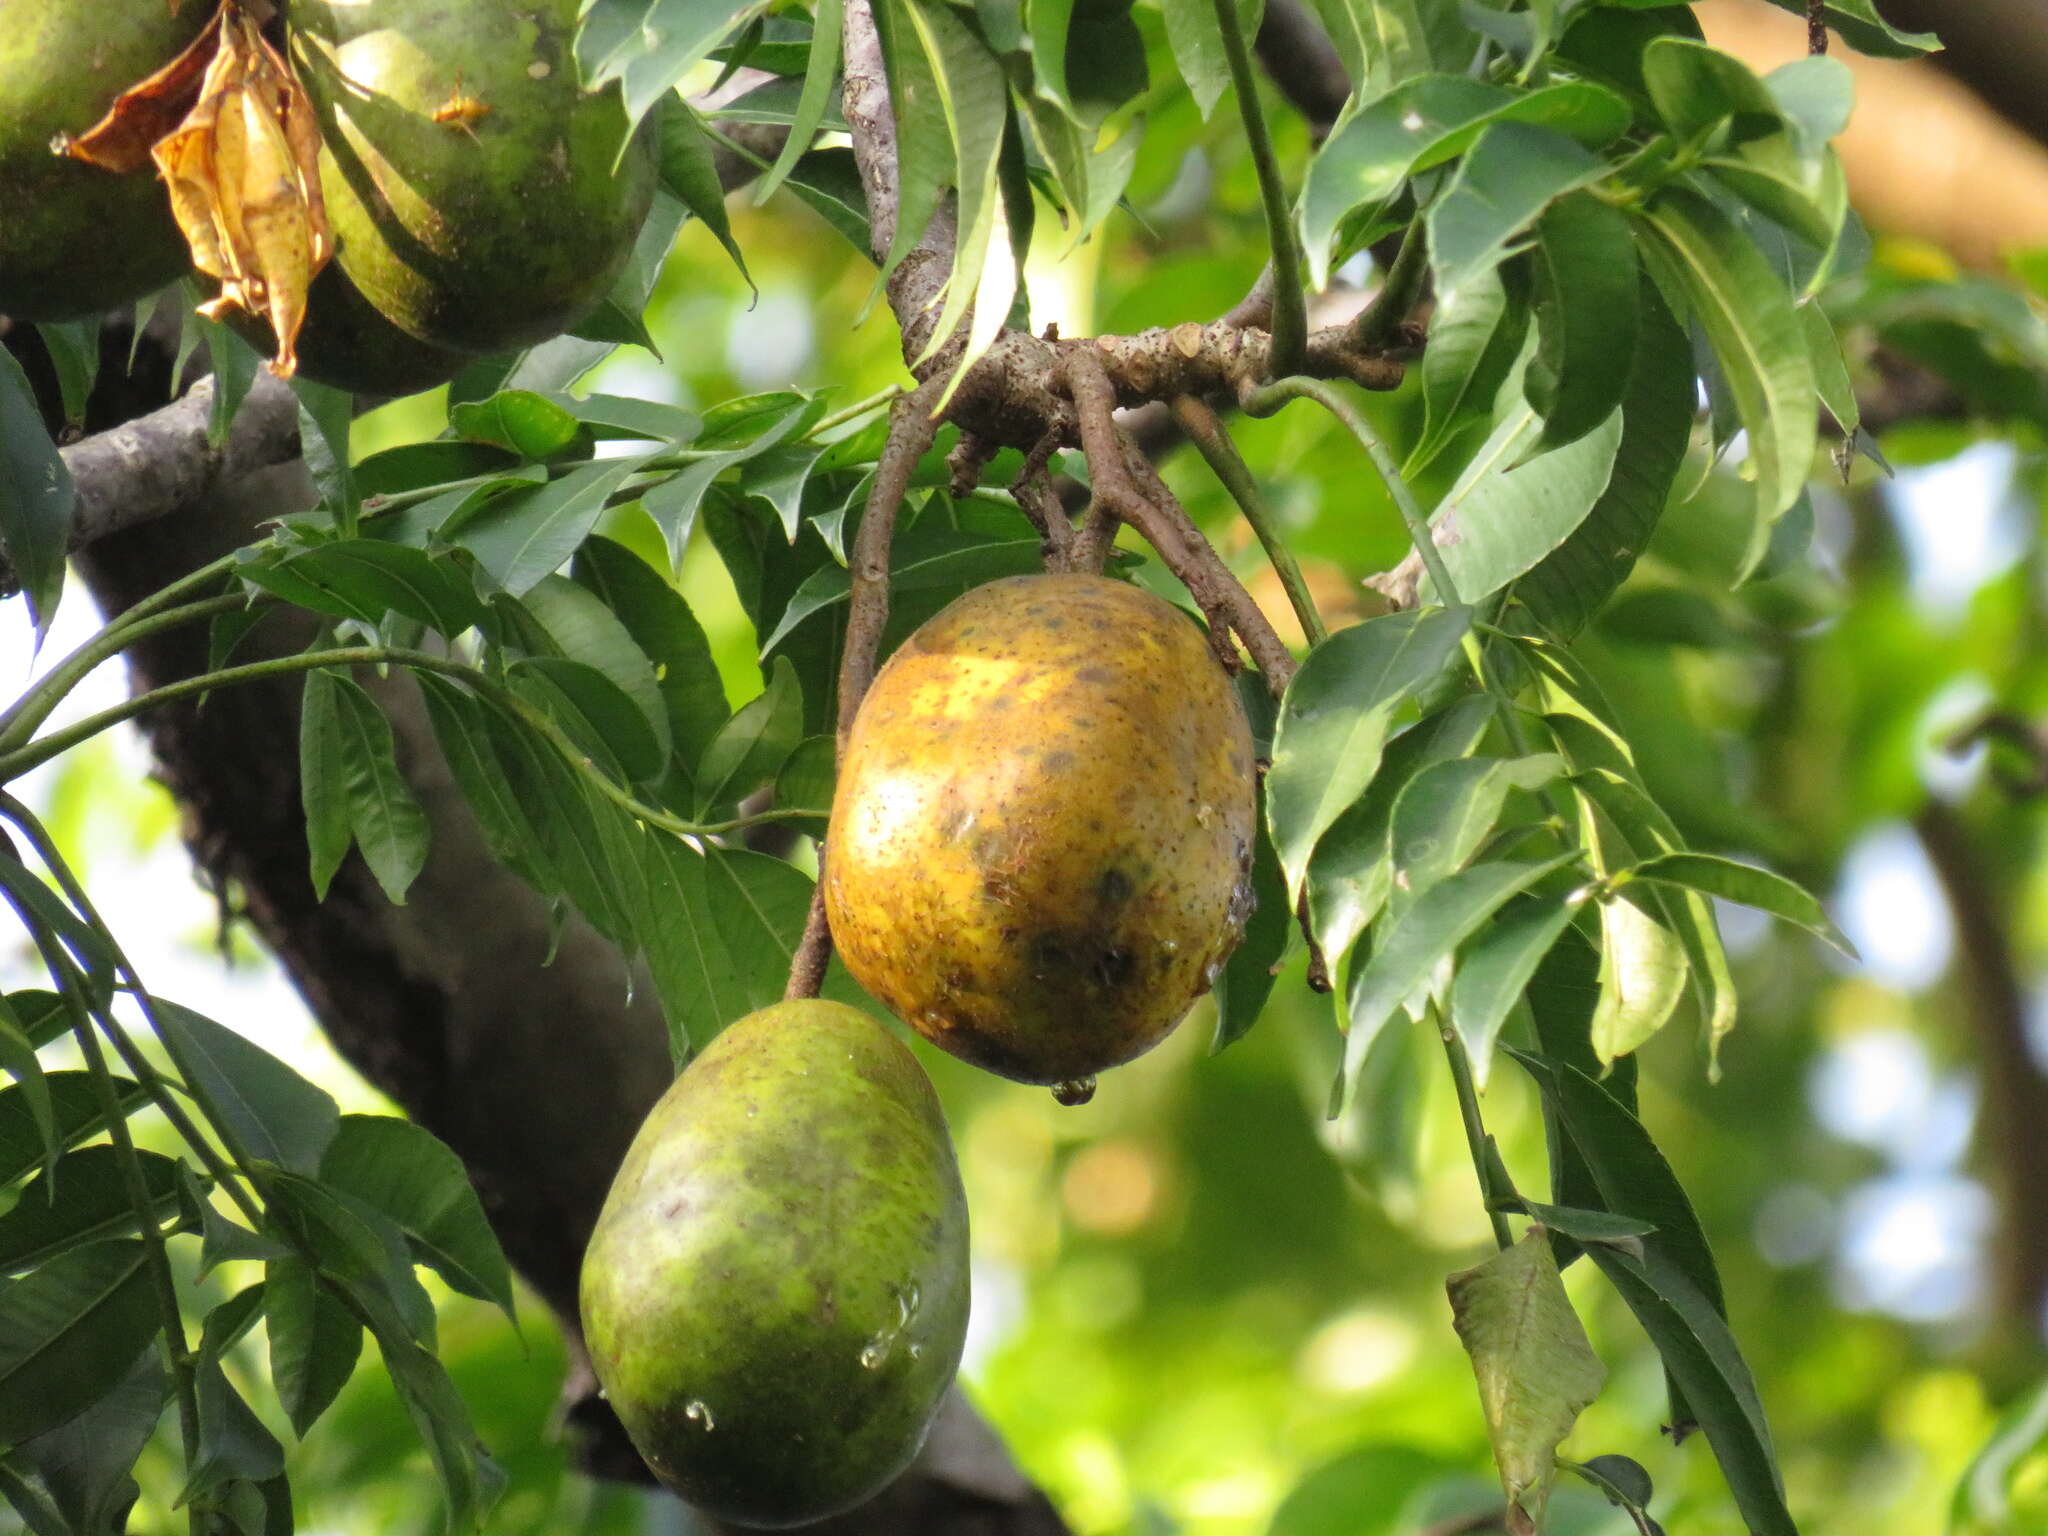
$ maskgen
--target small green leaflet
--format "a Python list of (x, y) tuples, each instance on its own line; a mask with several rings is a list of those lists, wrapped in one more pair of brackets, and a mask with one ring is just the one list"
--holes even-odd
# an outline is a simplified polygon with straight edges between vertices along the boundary
[(425, 862), (428, 839), (427, 817), (397, 767), (392, 732), (380, 709), (357, 684), (331, 670), (308, 672), (302, 709), (301, 777), (315, 890), (323, 899), (351, 839), (355, 842), (388, 898), (399, 905)]
[(1408, 610), (1341, 630), (1311, 652), (1289, 686), (1276, 727), (1272, 767), (1266, 778), (1267, 819), (1291, 896), (1298, 897), (1310, 857), (1323, 834), (1372, 781), (1396, 707), (1434, 680), (1451, 663), (1470, 624), (1470, 610), (1461, 607)]

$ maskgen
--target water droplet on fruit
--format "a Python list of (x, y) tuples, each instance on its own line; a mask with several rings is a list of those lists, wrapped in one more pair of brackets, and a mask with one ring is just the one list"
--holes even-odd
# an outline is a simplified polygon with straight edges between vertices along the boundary
[(885, 1363), (893, 1347), (894, 1335), (886, 1332), (876, 1336), (862, 1350), (859, 1357), (860, 1364), (866, 1369), (875, 1369)]
[(1096, 1080), (1092, 1075), (1062, 1082), (1053, 1088), (1052, 1093), (1057, 1103), (1064, 1107), (1073, 1107), (1089, 1103), (1096, 1091)]
[(712, 1431), (715, 1427), (712, 1411), (703, 1401), (692, 1399), (685, 1406), (685, 1417), (689, 1422), (697, 1425), (707, 1432)]

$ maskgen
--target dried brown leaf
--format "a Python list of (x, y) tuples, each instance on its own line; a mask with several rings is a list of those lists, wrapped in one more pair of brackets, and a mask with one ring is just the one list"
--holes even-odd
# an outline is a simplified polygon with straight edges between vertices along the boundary
[(219, 49), (228, 5), (225, 0), (210, 22), (174, 60), (121, 93), (100, 121), (81, 135), (62, 139), (53, 147), (64, 154), (116, 173), (128, 173), (149, 165), (152, 150), (188, 115), (202, 88), (202, 80)]

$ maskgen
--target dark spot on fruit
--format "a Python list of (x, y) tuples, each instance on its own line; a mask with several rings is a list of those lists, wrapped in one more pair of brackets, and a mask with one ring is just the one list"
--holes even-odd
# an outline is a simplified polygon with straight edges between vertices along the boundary
[(1129, 876), (1119, 869), (1111, 869), (1104, 872), (1097, 882), (1096, 891), (1098, 901), (1105, 906), (1119, 906), (1130, 900), (1136, 888)]
[(1109, 946), (1099, 952), (1091, 968), (1091, 974), (1097, 984), (1106, 988), (1120, 988), (1132, 979), (1136, 969), (1135, 957), (1129, 949), (1119, 946)]

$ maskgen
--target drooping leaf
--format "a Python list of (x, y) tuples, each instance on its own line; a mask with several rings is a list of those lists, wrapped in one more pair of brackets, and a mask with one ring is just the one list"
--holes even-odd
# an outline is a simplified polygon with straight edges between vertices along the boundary
[(728, 0), (590, 0), (582, 8), (574, 45), (575, 65), (587, 90), (596, 91), (617, 80), (621, 88), (630, 124), (636, 124), (656, 104), (665, 102), (683, 76), (728, 36), (766, 9), (760, 0), (735, 5)]
[(1532, 1229), (1512, 1246), (1474, 1268), (1450, 1276), (1447, 1283), (1455, 1327), (1472, 1361), (1496, 1463), (1507, 1498), (1534, 1523), (1542, 1519), (1558, 1446), (1603, 1386), (1606, 1375), (1564, 1290), (1549, 1243), (1539, 1229)]
[(415, 1254), (455, 1290), (497, 1304), (511, 1318), (514, 1306), (509, 1268), (460, 1158), (424, 1128), (393, 1116), (346, 1115), (323, 1156), (319, 1174), (325, 1183), (374, 1207), (399, 1226)]
[(1218, 1052), (1244, 1036), (1256, 1022), (1273, 988), (1275, 970), (1287, 949), (1294, 922), (1287, 898), (1287, 887), (1262, 813), (1255, 841), (1252, 879), (1255, 904), (1242, 937), (1215, 983), (1217, 1023), (1211, 1049)]
[(1629, 872), (1632, 879), (1673, 885), (1755, 908), (1811, 931), (1853, 959), (1854, 948), (1827, 915), (1820, 902), (1801, 886), (1771, 871), (1710, 854), (1674, 851), (1649, 859)]
[(1515, 594), (1547, 629), (1566, 639), (1579, 631), (1627, 577), (1657, 526), (1688, 444), (1696, 399), (1694, 379), (1684, 333), (1647, 279), (1641, 285), (1639, 339), (1622, 405), (1622, 434), (1607, 485), (1577, 528), (1518, 581)]
[(43, 425), (31, 388), (19, 362), (9, 353), (0, 358), (0, 543), (26, 594), (39, 638), (46, 633), (61, 598), (65, 558), (76, 495), (71, 476)]
[(1471, 279), (1440, 304), (1431, 320), (1429, 340), (1422, 362), (1422, 388), (1425, 411), (1424, 430), (1403, 468), (1404, 478), (1413, 479), (1465, 428), (1489, 415), (1498, 391), (1521, 354), (1529, 320), (1528, 306), (1513, 300), (1504, 274), (1514, 269), (1503, 267)]
[[(306, 740), (302, 749), (318, 753), (319, 763), (308, 757), (301, 777), (306, 790), (310, 834), (313, 821), (315, 783), (326, 800), (338, 796), (345, 808), (349, 832), (389, 900), (400, 904), (425, 862), (429, 835), (426, 814), (396, 765), (394, 737), (381, 709), (359, 685), (337, 673), (328, 672), (319, 692), (326, 695), (318, 719), (320, 735)], [(323, 804), (320, 813), (326, 839), (331, 839), (334, 811)], [(326, 889), (321, 866), (315, 865), (315, 888)], [(332, 857), (331, 840), (316, 857)], [(308, 691), (314, 691), (313, 678), (324, 674), (308, 673)]]
[(146, 1249), (140, 1239), (102, 1241), (68, 1251), (25, 1276), (0, 1284), (0, 1443), (15, 1444), (61, 1426), (122, 1383), (138, 1356), (164, 1324), (147, 1271)]
[(155, 997), (151, 1008), (183, 1077), (213, 1121), (226, 1127), (246, 1153), (287, 1169), (312, 1174), (336, 1130), (340, 1114), (333, 1098), (263, 1049), (215, 1021), (169, 1000)]
[(1474, 693), (1406, 729), (1387, 743), (1379, 770), (1359, 799), (1339, 816), (1319, 842), (1308, 868), (1308, 890), (1313, 931), (1333, 965), (1378, 915), (1392, 887), (1393, 872), (1388, 850), (1388, 827), (1397, 798), (1408, 783), (1431, 764), (1459, 759), (1475, 747), (1494, 715), (1492, 696)]
[(1624, 891), (1599, 903), (1601, 935), (1601, 998), (1592, 1022), (1592, 1042), (1603, 1066), (1646, 1042), (1668, 1021), (1683, 996), (1687, 981), (1687, 960), (1683, 946), (1662, 919), (1663, 914)]
[[(41, 1104), (24, 1082), (0, 1091), (0, 1187), (10, 1186), (51, 1161), (51, 1148), (61, 1151), (104, 1129), (107, 1120), (101, 1095), (88, 1071), (49, 1071), (41, 1081), (47, 1092), (47, 1105)], [(125, 1076), (112, 1079), (118, 1106), (123, 1113), (130, 1113), (149, 1101), (147, 1090)]]
[(1440, 676), (1454, 657), (1470, 623), (1470, 611), (1461, 607), (1405, 611), (1341, 630), (1310, 652), (1287, 690), (1276, 729), (1272, 767), (1266, 778), (1268, 824), (1291, 894), (1299, 894), (1316, 843), (1373, 779), (1396, 707)]
[[(130, 1472), (155, 1428), (171, 1395), (171, 1384), (152, 1348), (139, 1353), (127, 1373), (104, 1395), (66, 1423), (14, 1445), (7, 1462), (27, 1472), (67, 1536), (120, 1536), (128, 1527), (128, 1514), (140, 1491)], [(44, 1535), (22, 1508), (16, 1507), (38, 1536)]]
[(608, 499), (639, 466), (645, 454), (585, 464), (546, 484), (515, 489), (496, 497), (445, 530), (454, 543), (470, 551), (484, 571), (506, 592), (519, 597), (570, 559), (604, 512)]
[(1749, 439), (1761, 519), (1768, 524), (1791, 505), (1805, 485), (1816, 441), (1815, 389), (1803, 333), (1785, 285), (1753, 245), (1712, 202), (1687, 187), (1673, 185), (1665, 189), (1638, 214), (1646, 234), (1642, 247), (1654, 270), (1661, 268), (1667, 285), (1684, 294), (1711, 343)]
[[(139, 1223), (123, 1168), (124, 1154), (111, 1144), (100, 1144), (71, 1151), (55, 1171), (45, 1171), (23, 1189), (13, 1207), (0, 1217), (0, 1272), (13, 1273), (34, 1267), (80, 1245), (134, 1233)], [(135, 1153), (156, 1221), (177, 1210), (179, 1190), (176, 1160), (138, 1149)]]
[(1635, 245), (1627, 220), (1618, 210), (1590, 193), (1573, 193), (1554, 201), (1537, 219), (1535, 316), (1540, 345), (1524, 376), (1525, 395), (1545, 420), (1535, 452), (1570, 444), (1602, 424), (1625, 401), (1637, 344), (1640, 280)]
[(1492, 925), (1472, 940), (1460, 957), (1449, 1001), (1449, 1015), (1470, 1060), (1476, 1082), (1483, 1088), (1488, 1081), (1494, 1045), (1511, 1011), (1524, 993), (1541, 962), (1569, 924), (1579, 904), (1571, 892), (1559, 895), (1533, 897), (1506, 908)]
[(361, 1350), (363, 1327), (338, 1298), (324, 1286), (313, 1266), (294, 1254), (272, 1259), (267, 1265), (264, 1304), (273, 1387), (297, 1434), (303, 1437), (331, 1403), (352, 1372)]
[(1552, 127), (1593, 148), (1604, 145), (1626, 130), (1631, 115), (1623, 99), (1602, 87), (1581, 82), (1561, 83), (1523, 94), (1453, 74), (1431, 74), (1409, 79), (1364, 107), (1335, 132), (1311, 165), (1302, 197), (1302, 224), (1306, 250), (1317, 284), (1326, 280), (1331, 238), (1352, 211), (1386, 203), (1410, 176), (1462, 154), (1490, 123), (1509, 120)]
[(464, 441), (504, 449), (525, 461), (544, 461), (560, 457), (587, 455), (592, 437), (579, 418), (557, 401), (530, 390), (506, 388), (481, 401), (455, 404), (449, 411), (450, 428)]
[(1567, 853), (1539, 863), (1487, 863), (1443, 878), (1408, 908), (1379, 941), (1370, 959), (1355, 971), (1347, 1002), (1349, 1019), (1343, 1071), (1332, 1091), (1332, 1117), (1348, 1102), (1367, 1051), (1398, 1008), (1426, 982), (1437, 965), (1512, 898), (1575, 859), (1577, 853)]
[(1467, 282), (1497, 267), (1516, 241), (1553, 200), (1604, 175), (1607, 164), (1566, 133), (1523, 121), (1503, 120), (1486, 125), (1461, 162), (1443, 193), (1431, 204), (1427, 214), (1431, 259), (1439, 294), (1453, 295)]
[(1564, 772), (1563, 758), (1547, 753), (1512, 759), (1465, 757), (1424, 767), (1401, 790), (1388, 825), (1392, 886), (1388, 905), (1390, 918), (1397, 919), (1406, 907), (1444, 877), (1464, 867), (1491, 834), (1511, 792), (1537, 790)]
[(667, 717), (669, 736), (678, 758), (693, 765), (731, 712), (706, 634), (683, 596), (658, 572), (626, 548), (600, 536), (593, 536), (578, 550), (571, 577), (597, 595), (614, 614), (656, 670), (658, 692)]
[(659, 761), (666, 762), (672, 747), (668, 714), (654, 663), (619, 616), (586, 586), (563, 576), (548, 576), (522, 599), (525, 612), (535, 619), (565, 659), (596, 670), (639, 708)]
[(777, 773), (803, 736), (803, 693), (794, 667), (785, 656), (773, 662), (768, 683), (762, 694), (736, 712), (706, 748), (696, 772), (700, 813), (738, 798)]

